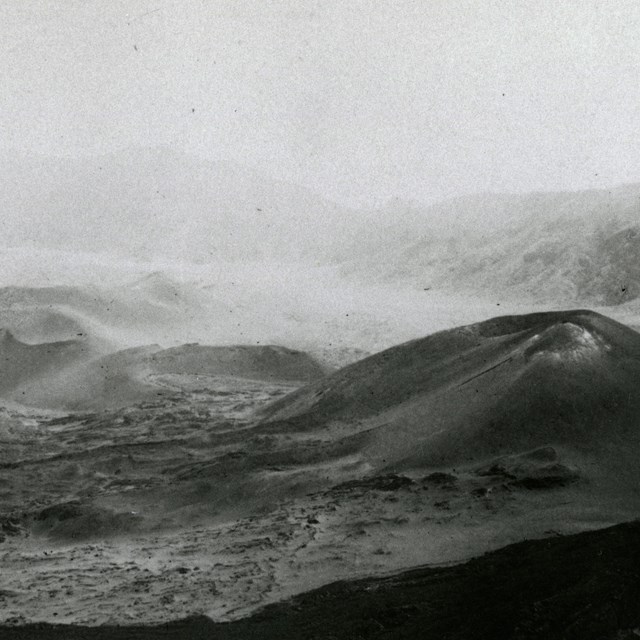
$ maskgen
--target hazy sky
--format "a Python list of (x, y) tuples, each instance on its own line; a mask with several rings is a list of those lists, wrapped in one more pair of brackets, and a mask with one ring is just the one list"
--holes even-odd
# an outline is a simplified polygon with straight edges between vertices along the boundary
[(394, 0), (0, 0), (0, 147), (53, 154), (99, 153), (123, 147), (164, 143), (205, 156), (250, 164), (280, 179), (304, 184), (335, 200), (360, 205), (377, 204), (395, 196), (428, 201), (471, 191), (597, 187), (640, 180), (640, 5), (637, 0)]

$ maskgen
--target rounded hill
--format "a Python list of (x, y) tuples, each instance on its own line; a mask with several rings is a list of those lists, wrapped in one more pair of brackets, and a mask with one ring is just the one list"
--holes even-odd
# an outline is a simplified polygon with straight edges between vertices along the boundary
[(263, 413), (264, 422), (285, 422), (295, 429), (316, 429), (323, 425), (351, 425), (352, 434), (358, 433), (362, 455), (376, 468), (452, 464), (521, 451), (550, 444), (581, 449), (637, 446), (640, 423), (640, 334), (595, 312), (580, 310), (502, 317), (434, 334), (390, 349), (353, 364), (270, 405)]

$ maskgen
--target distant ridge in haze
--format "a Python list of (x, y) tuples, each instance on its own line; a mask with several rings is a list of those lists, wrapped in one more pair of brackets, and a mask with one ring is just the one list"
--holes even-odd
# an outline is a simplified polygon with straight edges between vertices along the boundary
[(4, 179), (0, 191), (0, 208), (5, 218), (4, 246), (29, 246), (63, 249), (73, 246), (80, 251), (109, 251), (121, 255), (152, 258), (162, 257), (190, 261), (208, 261), (220, 259), (298, 258), (331, 242), (331, 230), (339, 231), (353, 214), (301, 187), (274, 180), (231, 162), (214, 162), (177, 151), (167, 145), (150, 148), (131, 148), (106, 155), (79, 158), (15, 157), (0, 163)]
[(391, 200), (385, 207), (374, 210), (354, 210), (329, 201), (302, 187), (282, 182), (231, 162), (210, 161), (163, 146), (151, 148), (134, 148), (87, 158), (15, 157), (0, 163), (4, 178), (0, 191), (4, 248), (87, 252), (112, 253), (115, 260), (135, 259), (205, 264), (255, 261), (339, 267), (342, 274), (367, 282), (385, 282), (422, 291), (436, 289), (485, 297), (497, 296), (540, 304), (615, 305), (640, 298), (640, 185), (632, 184), (609, 189), (551, 193), (468, 195), (428, 206), (412, 201)]
[(354, 240), (351, 247), (344, 255), (344, 272), (358, 274), (366, 278), (376, 277), (389, 282), (409, 283), (418, 289), (433, 288), (450, 289), (468, 294), (491, 295), (544, 303), (555, 302), (596, 305), (616, 305), (640, 297), (640, 185), (634, 184), (611, 189), (556, 193), (508, 194), (484, 194), (463, 197), (426, 207), (396, 205), (380, 212), (379, 218), (388, 222), (383, 234), (374, 228)]

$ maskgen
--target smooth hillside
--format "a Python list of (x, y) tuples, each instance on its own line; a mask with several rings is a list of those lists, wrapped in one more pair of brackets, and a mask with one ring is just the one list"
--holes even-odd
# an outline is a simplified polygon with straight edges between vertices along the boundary
[(265, 410), (264, 421), (288, 423), (292, 429), (313, 430), (329, 424), (350, 425), (351, 433), (360, 439), (360, 455), (374, 468), (402, 469), (464, 463), (548, 445), (600, 451), (620, 449), (625, 455), (638, 450), (637, 428), (640, 423), (640, 335), (627, 327), (591, 311), (571, 311), (503, 317), (446, 331), (384, 351), (345, 368), (276, 402)]
[(92, 351), (87, 342), (80, 340), (72, 340), (34, 344), (27, 344), (16, 339), (10, 331), (3, 328), (0, 332), (0, 393), (5, 394), (14, 390), (21, 384), (28, 381), (38, 380), (47, 375), (55, 375), (62, 369), (86, 360), (92, 355)]
[(59, 370), (47, 379), (39, 378), (36, 383), (26, 380), (12, 395), (12, 399), (20, 399), (24, 405), (46, 408), (76, 410), (96, 410), (128, 406), (174, 394), (178, 391), (205, 389), (215, 390), (228, 379), (240, 386), (246, 381), (256, 380), (300, 385), (324, 376), (325, 370), (308, 354), (278, 346), (265, 345), (255, 346), (212, 346), (190, 344), (167, 349), (154, 345), (126, 349)]
[(103, 286), (86, 284), (40, 287), (11, 286), (0, 288), (0, 321), (21, 339), (28, 341), (45, 341), (66, 340), (86, 335), (105, 352), (125, 347), (137, 346), (150, 342), (150, 337), (157, 340), (168, 334), (172, 337), (188, 334), (193, 323), (202, 324), (206, 313), (227, 313), (227, 306), (214, 303), (211, 296), (205, 313), (202, 301), (188, 285), (178, 283), (165, 274), (152, 273), (117, 286), (111, 285)]

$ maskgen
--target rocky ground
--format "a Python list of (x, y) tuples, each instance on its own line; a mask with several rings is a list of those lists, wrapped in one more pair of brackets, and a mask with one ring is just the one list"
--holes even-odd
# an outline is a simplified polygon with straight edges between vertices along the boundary
[[(385, 431), (389, 449), (393, 444), (391, 423), (364, 402), (356, 384), (349, 405), (359, 408), (360, 415), (321, 420), (303, 415), (284, 419), (265, 419), (267, 405), (305, 407), (297, 393), (282, 401), (298, 385), (230, 377), (162, 373), (153, 380), (163, 392), (153, 401), (92, 413), (47, 412), (6, 406), (0, 416), (0, 621), (9, 637), (56, 637), (61, 628), (29, 625), (63, 624), (80, 634), (82, 626), (141, 625), (140, 637), (154, 637), (161, 623), (171, 638), (211, 633), (211, 620), (224, 625), (215, 632), (262, 637), (416, 637), (401, 634), (422, 624), (438, 637), (617, 637), (561, 634), (574, 617), (582, 634), (593, 615), (619, 621), (602, 627), (633, 633), (635, 621), (611, 601), (628, 603), (636, 575), (604, 571), (581, 556), (579, 575), (567, 564), (565, 580), (545, 553), (536, 568), (553, 567), (556, 577), (520, 599), (529, 551), (505, 555), (515, 564), (458, 564), (521, 540), (548, 539), (601, 529), (637, 518), (640, 508), (634, 448), (637, 443), (632, 400), (607, 406), (609, 421), (585, 426), (582, 406), (591, 407), (592, 393), (572, 394), (572, 411), (550, 430), (539, 413), (536, 446), (521, 450), (521, 439), (499, 441), (489, 454), (473, 450), (466, 460), (436, 465), (403, 454), (392, 469), (387, 461), (375, 466), (380, 447), (371, 424)], [(487, 584), (498, 590), (494, 600), (469, 600), (479, 613), (509, 599), (503, 626), (487, 626), (485, 636), (463, 635), (455, 609), (455, 585), (460, 579), (471, 592)], [(588, 367), (615, 373), (632, 390), (637, 350), (618, 345), (617, 331), (634, 346), (636, 338), (615, 327), (607, 334), (616, 346), (585, 358), (580, 380), (590, 380)], [(367, 362), (307, 388), (301, 395), (317, 413), (318, 396), (333, 410), (344, 400), (334, 382), (345, 374), (368, 386)], [(549, 635), (517, 635), (512, 621), (531, 620), (534, 633), (543, 633), (544, 612), (570, 597), (575, 585), (581, 599), (575, 601), (571, 620), (558, 614)], [(423, 603), (438, 602), (451, 613), (442, 618), (437, 607), (399, 604), (405, 589), (413, 589), (411, 578), (389, 578), (400, 571), (425, 566)], [(372, 361), (393, 369), (385, 393), (397, 393), (404, 407), (406, 386), (398, 383), (406, 346)], [(601, 552), (622, 568), (637, 544), (637, 529), (622, 530), (630, 546), (604, 541)], [(342, 627), (320, 624), (330, 618), (323, 601), (346, 601), (359, 598), (353, 627), (342, 612)], [(494, 367), (484, 356), (486, 349), (468, 363), (467, 349), (458, 375), (464, 382)], [(365, 613), (386, 603), (364, 596), (393, 582), (401, 591), (387, 594), (394, 612), (379, 617)], [(412, 394), (448, 415), (440, 387), (428, 388), (415, 383)], [(543, 403), (529, 403), (525, 394), (515, 421), (501, 423), (502, 433), (519, 429)], [(563, 349), (584, 344), (583, 336), (562, 322)], [(503, 377), (485, 395), (488, 408), (501, 401), (508, 379)], [(425, 376), (426, 366), (439, 366), (431, 354), (422, 364), (411, 349), (411, 368)], [(508, 341), (533, 340), (509, 319)], [(323, 587), (336, 580), (373, 579), (355, 586)], [(621, 592), (609, 590), (611, 575), (620, 576)], [(506, 340), (482, 336), (491, 349)], [(567, 358), (561, 368), (546, 367), (561, 381)], [(581, 537), (566, 551), (579, 554)], [(589, 585), (593, 585), (596, 609), (591, 610)], [(474, 332), (464, 331), (465, 340), (476, 340)], [(316, 393), (326, 383), (332, 394)], [(293, 605), (276, 604), (294, 596)], [(308, 606), (311, 628), (303, 620)]]
[(554, 640), (632, 640), (640, 635), (640, 572), (640, 526), (635, 522), (589, 533), (516, 544), (465, 563), (446, 567), (422, 567), (391, 576), (335, 583), (265, 608), (258, 613), (234, 622), (216, 623), (204, 616), (195, 616), (166, 624), (92, 627), (40, 624), (2, 628), (3, 638), (10, 640), (55, 640), (194, 639), (215, 638), (232, 640), (258, 637), (266, 639), (353, 640), (367, 638), (383, 640), (430, 637), (454, 640), (548, 639)]
[(523, 457), (505, 457), (488, 466), (422, 473), (380, 475), (342, 482), (314, 491), (302, 490), (292, 497), (282, 497), (282, 475), (291, 476), (284, 467), (261, 471), (266, 501), (247, 494), (244, 500), (221, 501), (210, 476), (193, 477), (194, 470), (206, 469), (214, 457), (239, 461), (251, 456), (255, 429), (247, 411), (287, 391), (279, 386), (235, 381), (236, 391), (220, 390), (215, 394), (198, 391), (175, 395), (174, 399), (100, 415), (28, 416), (6, 413), (15, 423), (6, 436), (1, 470), (3, 508), (2, 541), (0, 545), (2, 622), (14, 626), (37, 622), (89, 625), (159, 623), (202, 614), (219, 621), (238, 619), (267, 604), (338, 579), (383, 574), (427, 563), (438, 565), (459, 561), (526, 537), (542, 537), (600, 527), (634, 515), (612, 504), (609, 514), (597, 500), (584, 501), (588, 482), (552, 448), (541, 449)]

